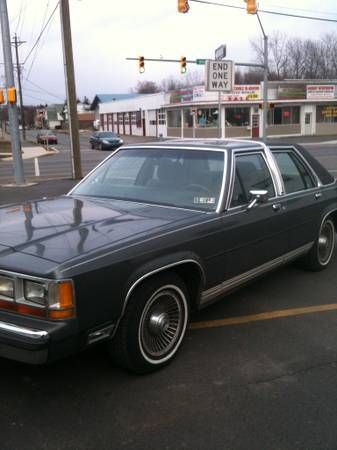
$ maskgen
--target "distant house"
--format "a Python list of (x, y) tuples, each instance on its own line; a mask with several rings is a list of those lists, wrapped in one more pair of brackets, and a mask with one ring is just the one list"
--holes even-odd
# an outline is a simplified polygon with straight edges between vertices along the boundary
[(41, 106), (37, 108), (36, 113), (35, 120), (35, 124), (36, 128), (46, 128), (53, 129), (62, 128), (64, 121), (64, 104), (53, 104), (48, 106)]
[(93, 127), (93, 123), (95, 119), (95, 115), (94, 112), (87, 111), (87, 112), (78, 113), (79, 129), (83, 129), (81, 130), (88, 129), (86, 130), (94, 128)]

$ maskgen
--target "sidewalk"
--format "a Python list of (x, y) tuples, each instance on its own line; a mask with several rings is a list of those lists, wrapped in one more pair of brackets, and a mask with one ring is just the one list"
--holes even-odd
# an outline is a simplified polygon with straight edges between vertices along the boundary
[(20, 187), (16, 186), (10, 187), (0, 187), (0, 205), (4, 205), (17, 202), (20, 203), (27, 201), (36, 200), (43, 197), (52, 197), (65, 194), (79, 181), (68, 179), (63, 179), (61, 180), (57, 180), (43, 181), (31, 186), (27, 187)]
[[(58, 151), (52, 147), (49, 147), (48, 151), (46, 148), (39, 146), (22, 146), (22, 157), (24, 160), (29, 159), (36, 158), (38, 157), (51, 155), (57, 153)], [(4, 161), (11, 161), (13, 160), (12, 156), (8, 156), (8, 153), (0, 153), (0, 158)]]

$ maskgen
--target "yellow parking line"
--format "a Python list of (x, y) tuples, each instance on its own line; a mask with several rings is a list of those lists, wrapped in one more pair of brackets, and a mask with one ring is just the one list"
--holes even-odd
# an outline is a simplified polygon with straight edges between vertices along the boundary
[(286, 317), (297, 316), (307, 314), (311, 314), (321, 312), (337, 310), (337, 303), (330, 304), (307, 307), (272, 311), (252, 315), (248, 315), (228, 318), (215, 320), (206, 321), (191, 323), (190, 326), (191, 329), (200, 329), (220, 327), (231, 325), (235, 325), (249, 323), (259, 321), (268, 320)]

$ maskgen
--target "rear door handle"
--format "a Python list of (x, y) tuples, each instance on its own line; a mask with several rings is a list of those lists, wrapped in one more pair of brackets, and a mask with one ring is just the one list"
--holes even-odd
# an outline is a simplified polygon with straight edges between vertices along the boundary
[(282, 204), (280, 203), (274, 203), (272, 206), (273, 210), (276, 212), (281, 210), (282, 208)]

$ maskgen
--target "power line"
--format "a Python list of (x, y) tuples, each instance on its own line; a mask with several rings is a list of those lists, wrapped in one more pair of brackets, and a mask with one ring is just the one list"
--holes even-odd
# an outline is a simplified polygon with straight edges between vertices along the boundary
[[(289, 17), (298, 18), (317, 21), (329, 22), (333, 23), (337, 23), (337, 19), (330, 19), (326, 18), (309, 16), (299, 15), (287, 13), (278, 12), (269, 10), (259, 9), (258, 12), (268, 14)], [(219, 3), (207, 0), (189, 0), (192, 2), (217, 6), (231, 8), (233, 9), (246, 10), (246, 7), (243, 7)]]
[(60, 100), (62, 100), (63, 103), (64, 101), (64, 96), (63, 98), (52, 93), (45, 89), (41, 87), (35, 83), (28, 79), (28, 77), (24, 79), (26, 81), (32, 85), (37, 88), (42, 92), (56, 98)]
[(60, 2), (58, 1), (54, 9), (48, 19), (46, 23), (42, 29), (35, 43), (26, 57), (23, 63), (24, 65), (32, 53), (33, 51), (39, 43), (40, 40), (44, 32), (54, 15), (58, 7)]

